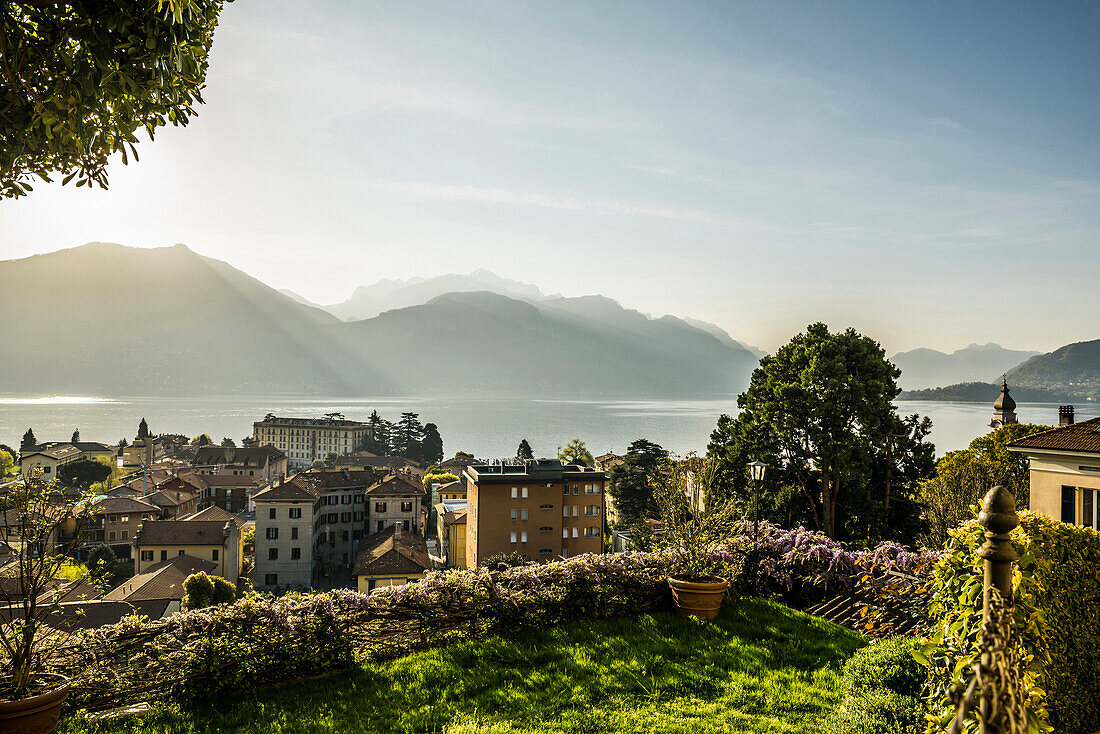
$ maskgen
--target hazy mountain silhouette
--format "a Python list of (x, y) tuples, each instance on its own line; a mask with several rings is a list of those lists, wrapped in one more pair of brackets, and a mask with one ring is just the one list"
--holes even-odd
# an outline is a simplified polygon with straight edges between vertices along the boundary
[(970, 382), (989, 383), (994, 382), (1004, 373), (1041, 352), (1010, 350), (993, 343), (983, 345), (973, 344), (949, 354), (931, 349), (922, 348), (896, 354), (890, 360), (902, 370), (900, 386), (908, 391)]
[[(119, 395), (261, 393), (267, 392), (348, 395), (463, 393), (557, 396), (606, 394), (630, 397), (725, 394), (742, 390), (756, 361), (755, 356), (675, 317), (652, 319), (604, 298), (531, 297), (533, 286), (524, 286), (521, 298), (480, 291), (440, 294), (419, 305), (390, 309), (370, 319), (347, 323), (290, 295), (275, 290), (223, 262), (200, 256), (182, 245), (147, 250), (93, 242), (82, 247), (0, 263), (0, 310), (7, 328), (0, 344), (0, 378), (5, 390), (34, 394), (66, 393)], [(373, 291), (374, 297), (418, 298), (445, 282), (396, 283)]]
[(658, 395), (734, 393), (744, 388), (757, 359), (743, 349), (727, 347), (712, 336), (671, 317), (652, 320), (601, 297), (574, 299), (551, 299), (537, 305), (485, 291), (444, 294), (422, 305), (388, 311), (374, 318), (338, 326), (346, 343), (360, 349), (361, 358), (384, 377), (412, 386), (418, 392), (471, 392), (557, 396), (572, 394)]
[(351, 297), (344, 302), (322, 307), (339, 318), (348, 321), (371, 318), (385, 311), (423, 304), (443, 294), (455, 292), (475, 292), (484, 291), (531, 300), (539, 300), (544, 296), (536, 286), (504, 278), (484, 269), (465, 274), (450, 274), (426, 279), (414, 278), (407, 280), (381, 280), (371, 285), (357, 287)]
[(387, 389), (329, 331), (339, 321), (322, 310), (301, 305), (225, 263), (196, 254), (183, 245), (152, 249), (131, 248), (113, 244), (93, 243), (86, 246), (0, 263), (0, 314), (4, 314), (4, 338), (0, 340), (0, 378), (5, 390), (35, 393), (150, 395), (154, 394), (291, 392), (314, 393), (348, 393)]

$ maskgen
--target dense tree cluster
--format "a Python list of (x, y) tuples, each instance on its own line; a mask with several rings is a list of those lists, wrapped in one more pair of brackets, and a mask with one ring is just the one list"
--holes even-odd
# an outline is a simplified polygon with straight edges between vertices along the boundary
[(564, 463), (574, 464), (578, 464), (590, 467), (594, 466), (594, 458), (584, 442), (578, 438), (574, 438), (563, 448), (559, 448), (558, 459)]
[(775, 353), (762, 359), (746, 392), (737, 398), (741, 413), (735, 418), (721, 416), (707, 451), (717, 462), (716, 500), (732, 500), (747, 512), (754, 496), (747, 469), (748, 463), (759, 459), (771, 467), (759, 489), (761, 516), (786, 526), (802, 524), (822, 530), (827, 536), (864, 544), (887, 538), (911, 542), (919, 530), (915, 500), (917, 483), (933, 474), (935, 447), (924, 440), (931, 430), (931, 420), (916, 415), (901, 417), (892, 402), (900, 392), (896, 382), (901, 372), (887, 359), (879, 343), (852, 330), (832, 334), (825, 325), (816, 322)]
[(442, 461), (444, 455), (443, 440), (435, 423), (421, 424), (418, 413), (404, 411), (396, 423), (386, 420), (375, 409), (366, 420), (371, 432), (360, 448), (380, 456), (397, 456), (407, 458), (423, 466), (434, 464)]
[(613, 468), (609, 477), (608, 495), (613, 499), (620, 524), (632, 526), (651, 518), (657, 518), (659, 514), (652, 487), (652, 480), (656, 477), (670, 454), (663, 447), (646, 439), (642, 438), (631, 443), (624, 458), (624, 463)]

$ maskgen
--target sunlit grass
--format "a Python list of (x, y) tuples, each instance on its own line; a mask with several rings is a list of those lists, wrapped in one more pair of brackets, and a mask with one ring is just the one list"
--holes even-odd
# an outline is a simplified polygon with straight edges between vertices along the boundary
[(611, 622), (580, 623), (505, 639), (495, 638), (407, 656), (399, 660), (319, 680), (293, 683), (230, 700), (204, 702), (193, 707), (166, 706), (138, 720), (93, 724), (74, 717), (62, 723), (61, 733), (167, 732), (172, 733), (439, 732), (475, 734), (533, 732), (581, 732), (593, 734), (629, 732), (783, 732), (812, 734), (839, 701), (839, 667), (863, 643), (858, 635), (774, 603), (750, 600), (727, 606), (717, 623), (687, 621), (665, 614)]

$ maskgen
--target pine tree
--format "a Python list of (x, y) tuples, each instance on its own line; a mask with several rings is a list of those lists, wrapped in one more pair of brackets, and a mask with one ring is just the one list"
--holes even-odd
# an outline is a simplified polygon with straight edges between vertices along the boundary
[(73, 432), (70, 442), (74, 444), (80, 442), (80, 432), (78, 428)]
[(438, 427), (433, 423), (429, 423), (424, 426), (422, 444), (422, 459), (427, 465), (436, 464), (442, 461), (444, 455), (442, 438), (438, 431)]
[(382, 418), (375, 409), (369, 416), (367, 421), (369, 432), (367, 437), (360, 448), (377, 455), (382, 456), (390, 454), (391, 450), (389, 443), (390, 424)]
[(22, 439), (20, 447), (21, 451), (25, 451), (37, 446), (37, 440), (31, 428), (28, 428)]
[(517, 449), (516, 458), (523, 460), (530, 460), (535, 458), (531, 446), (525, 437), (521, 441)]
[(424, 428), (420, 421), (417, 413), (407, 412), (401, 414), (401, 418), (396, 427), (395, 453), (418, 463), (422, 462), (423, 458), (422, 442), (424, 433)]
[(150, 433), (148, 425), (144, 416), (140, 421), (136, 438), (139, 440), (145, 439), (150, 437)]

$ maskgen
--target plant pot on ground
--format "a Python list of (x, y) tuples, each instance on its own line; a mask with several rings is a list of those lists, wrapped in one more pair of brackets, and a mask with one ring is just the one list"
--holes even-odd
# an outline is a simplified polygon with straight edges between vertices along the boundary
[(0, 540), (15, 552), (13, 559), (4, 567), (0, 581), (0, 647), (7, 661), (0, 683), (0, 734), (52, 734), (56, 729), (61, 708), (69, 692), (69, 680), (49, 671), (52, 659), (71, 639), (76, 620), (67, 615), (62, 603), (77, 600), (69, 594), (80, 585), (74, 581), (83, 570), (73, 559), (83, 543), (88, 525), (97, 521), (89, 489), (45, 481), (37, 473), (16, 484), (8, 486), (0, 497)]
[(717, 504), (713, 499), (715, 464), (710, 459), (689, 454), (685, 459), (667, 459), (650, 478), (654, 501), (659, 513), (660, 526), (654, 535), (657, 546), (664, 548), (677, 555), (677, 569), (668, 580), (677, 614), (683, 617), (695, 617), (712, 620), (717, 618), (729, 585), (727, 575), (733, 570), (724, 567), (714, 558), (732, 534), (737, 515), (732, 503)]

